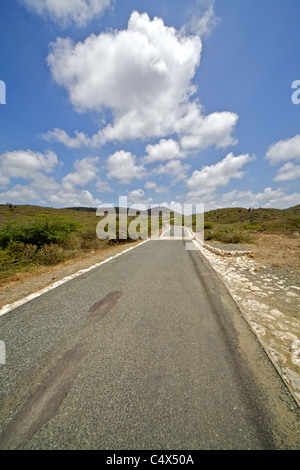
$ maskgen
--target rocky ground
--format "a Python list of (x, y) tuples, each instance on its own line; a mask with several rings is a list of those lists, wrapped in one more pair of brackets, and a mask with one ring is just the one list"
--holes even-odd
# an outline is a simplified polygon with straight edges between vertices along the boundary
[[(225, 284), (252, 329), (300, 406), (300, 262), (299, 239), (274, 236), (261, 236), (256, 245), (246, 247), (242, 246), (234, 247), (236, 251), (250, 249), (250, 254), (246, 256), (220, 256), (204, 248), (201, 250)], [(217, 244), (211, 244), (220, 249), (227, 250), (228, 246)]]

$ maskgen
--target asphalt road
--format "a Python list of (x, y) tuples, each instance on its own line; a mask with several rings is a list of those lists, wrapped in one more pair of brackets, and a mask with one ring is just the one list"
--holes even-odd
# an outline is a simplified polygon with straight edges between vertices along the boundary
[(208, 263), (198, 251), (185, 250), (185, 241), (152, 240), (117, 258), (11, 311), (0, 318), (0, 338), (6, 345), (6, 364), (1, 366), (0, 449), (160, 449), (183, 450), (206, 449), (299, 449), (299, 411), (291, 396), (240, 313), (226, 289)]
[(191, 238), (191, 236), (189, 232), (186, 228), (179, 226), (175, 226), (177, 225), (173, 226), (169, 226), (169, 228), (165, 230), (161, 236), (162, 239), (183, 239), (183, 238), (187, 239)]

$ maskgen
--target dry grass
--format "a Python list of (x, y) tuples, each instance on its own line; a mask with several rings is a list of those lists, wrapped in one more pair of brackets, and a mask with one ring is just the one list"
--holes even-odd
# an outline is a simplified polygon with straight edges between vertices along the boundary
[(286, 271), (292, 271), (295, 273), (300, 274), (300, 234), (290, 235), (262, 234), (261, 233), (253, 235), (253, 243), (251, 246), (251, 250), (255, 259), (261, 264), (267, 267), (274, 268), (283, 269)]
[[(124, 240), (101, 240), (97, 237), (96, 228), (102, 218), (96, 216), (96, 210), (86, 210), (58, 209), (44, 207), (24, 205), (25, 206), (0, 205), (0, 230), (3, 235), (0, 253), (0, 279), (13, 279), (19, 276), (34, 275), (42, 270), (44, 266), (55, 266), (69, 260), (79, 260), (96, 252), (108, 249), (113, 245), (123, 246), (133, 241), (129, 238)], [(33, 241), (27, 235), (35, 234)], [(70, 231), (68, 226), (73, 227)]]

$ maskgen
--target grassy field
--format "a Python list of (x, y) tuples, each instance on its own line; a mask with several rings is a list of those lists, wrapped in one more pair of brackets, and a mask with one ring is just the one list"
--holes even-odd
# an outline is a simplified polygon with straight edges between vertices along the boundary
[[(40, 266), (52, 266), (69, 259), (78, 257), (86, 253), (100, 251), (113, 245), (120, 245), (132, 242), (127, 230), (123, 239), (110, 239), (102, 240), (97, 237), (96, 228), (103, 217), (97, 217), (94, 209), (87, 210), (59, 209), (26, 205), (9, 205), (0, 205), (0, 279), (4, 279), (23, 271), (34, 271)], [(143, 237), (147, 236), (147, 232), (149, 228), (148, 217), (145, 217), (141, 229)], [(134, 217), (128, 217), (128, 225), (133, 221)], [(119, 232), (117, 222), (117, 238)]]
[(276, 209), (255, 209), (233, 208), (213, 210), (205, 213), (205, 221), (204, 225), (205, 233), (205, 240), (219, 241), (225, 243), (250, 243), (254, 241), (253, 235), (258, 233), (278, 235), (295, 236), (300, 233), (300, 205), (291, 208), (282, 210)]
[[(4, 280), (13, 276), (17, 273), (35, 271), (42, 266), (53, 266), (67, 260), (103, 250), (110, 246), (124, 244), (132, 242), (131, 234), (128, 229), (135, 217), (128, 217), (127, 227), (121, 231), (117, 221), (117, 239), (111, 239), (101, 240), (97, 237), (96, 228), (102, 218), (96, 216), (96, 209), (58, 209), (27, 205), (17, 205), (8, 204), (0, 206), (0, 279)], [(204, 218), (205, 240), (226, 243), (256, 243), (258, 237), (280, 235), (297, 238), (300, 231), (300, 204), (296, 207), (284, 210), (268, 209), (249, 209), (238, 208), (220, 209), (206, 212)], [(151, 234), (151, 229), (157, 231), (161, 230), (163, 218), (157, 219), (154, 224), (146, 213), (139, 218), (140, 224), (139, 228), (142, 239)], [(181, 216), (173, 213), (169, 215), (164, 215), (165, 220), (169, 220), (171, 224), (181, 224)], [(119, 239), (118, 234), (122, 232), (124, 239)]]

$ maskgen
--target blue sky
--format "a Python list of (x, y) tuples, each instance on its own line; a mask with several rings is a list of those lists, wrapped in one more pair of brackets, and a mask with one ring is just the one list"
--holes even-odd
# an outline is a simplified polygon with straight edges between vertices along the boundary
[(129, 205), (146, 206), (164, 204), (179, 209), (186, 203), (204, 204), (205, 210), (223, 207), (267, 207), (286, 208), (300, 203), (299, 181), (300, 177), (300, 5), (299, 0), (171, 0), (60, 0), (0, 0), (0, 80), (6, 84), (5, 103), (0, 93), (0, 158), (0, 203), (29, 204), (56, 207), (117, 205), (120, 196), (127, 196)]

